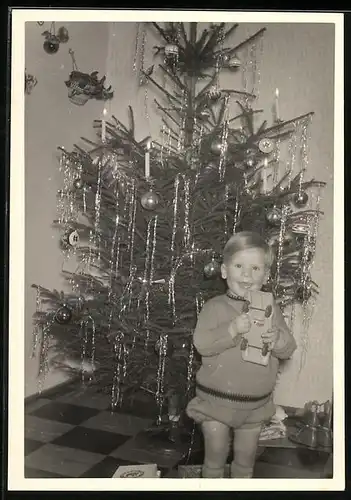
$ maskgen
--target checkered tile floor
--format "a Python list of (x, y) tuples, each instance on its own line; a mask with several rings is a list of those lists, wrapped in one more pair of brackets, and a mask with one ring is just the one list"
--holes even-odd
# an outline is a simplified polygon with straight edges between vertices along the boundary
[[(120, 465), (144, 463), (157, 463), (163, 477), (177, 477), (177, 467), (182, 464), (202, 464), (201, 447), (188, 458), (188, 446), (160, 450), (156, 436), (148, 440), (142, 431), (152, 426), (157, 410), (150, 402), (150, 398), (138, 398), (112, 413), (110, 407), (110, 396), (88, 389), (67, 387), (51, 397), (39, 398), (26, 406), (25, 425), (25, 477), (46, 478), (106, 478), (111, 477)], [(328, 459), (327, 453), (292, 448), (288, 449), (276, 447), (265, 449), (258, 459), (255, 470), (255, 477), (296, 477), (300, 478), (313, 477), (320, 477)]]

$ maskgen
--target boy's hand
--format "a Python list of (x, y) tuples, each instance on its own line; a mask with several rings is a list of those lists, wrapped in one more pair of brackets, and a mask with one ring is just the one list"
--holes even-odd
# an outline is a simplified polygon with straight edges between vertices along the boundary
[(275, 328), (269, 330), (263, 334), (262, 335), (262, 339), (264, 343), (270, 344), (270, 346), (274, 347), (274, 346), (278, 340), (280, 335), (279, 334), (279, 330)]
[(249, 332), (251, 327), (251, 322), (249, 318), (248, 314), (241, 314), (235, 318), (234, 323), (237, 334), (241, 334), (239, 335), (245, 334)]

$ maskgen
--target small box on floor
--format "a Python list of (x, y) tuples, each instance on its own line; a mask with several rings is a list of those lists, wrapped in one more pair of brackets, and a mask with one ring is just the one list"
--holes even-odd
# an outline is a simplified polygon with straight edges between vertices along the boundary
[(136, 465), (119, 466), (113, 476), (113, 478), (161, 478), (161, 473), (157, 468), (157, 464), (140, 464)]

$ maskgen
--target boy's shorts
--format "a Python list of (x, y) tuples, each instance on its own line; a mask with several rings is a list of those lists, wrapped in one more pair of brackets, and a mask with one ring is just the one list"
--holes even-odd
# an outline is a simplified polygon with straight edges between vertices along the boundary
[(226, 405), (221, 404), (221, 399), (207, 394), (203, 396), (198, 395), (189, 402), (186, 411), (187, 415), (199, 424), (205, 421), (215, 421), (223, 423), (232, 428), (252, 428), (269, 421), (275, 413), (275, 408), (272, 397), (261, 406), (253, 409), (240, 409), (232, 407), (227, 403)]

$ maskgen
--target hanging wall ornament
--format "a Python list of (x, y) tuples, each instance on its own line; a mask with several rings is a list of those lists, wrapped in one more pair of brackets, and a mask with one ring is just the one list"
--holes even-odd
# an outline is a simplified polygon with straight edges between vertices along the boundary
[(34, 75), (28, 74), (25, 70), (25, 93), (29, 95), (37, 84), (38, 83), (36, 77), (32, 76)]
[(103, 87), (107, 76), (104, 76), (99, 80), (97, 76), (99, 71), (95, 71), (90, 74), (80, 72), (75, 61), (74, 53), (70, 48), (68, 53), (72, 56), (73, 70), (69, 76), (69, 80), (65, 81), (65, 83), (68, 89), (68, 96), (71, 102), (77, 105), (83, 105), (90, 99), (94, 98), (98, 100), (107, 100), (112, 98), (114, 94), (110, 86), (107, 88)]
[(44, 42), (43, 47), (46, 53), (50, 54), (54, 54), (58, 52), (60, 43), (60, 38), (56, 35), (55, 30), (55, 22), (52, 22), (51, 25), (49, 32), (48, 29), (41, 34), (46, 38)]
[(57, 312), (55, 314), (55, 321), (59, 324), (64, 325), (62, 324), (67, 324), (71, 321), (72, 317), (72, 312), (70, 308), (65, 305), (63, 305), (63, 306), (59, 308)]
[(67, 28), (66, 28), (63, 26), (61, 26), (58, 30), (57, 35), (56, 35), (60, 42), (61, 43), (67, 43), (69, 39), (69, 34)]
[(269, 138), (264, 138), (259, 141), (258, 146), (260, 151), (265, 154), (268, 154), (272, 152), (275, 146), (275, 144), (273, 140)]

